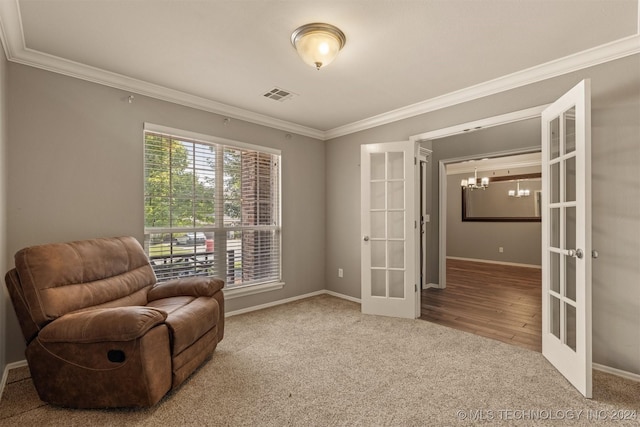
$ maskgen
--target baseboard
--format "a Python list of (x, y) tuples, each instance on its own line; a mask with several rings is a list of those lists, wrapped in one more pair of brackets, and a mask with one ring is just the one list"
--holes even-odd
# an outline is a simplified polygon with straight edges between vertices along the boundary
[(426, 283), (428, 284), (423, 284), (422, 289), (424, 290), (432, 288), (440, 288), (440, 285), (436, 283)]
[(618, 369), (595, 363), (592, 363), (592, 368), (596, 370), (618, 376), (627, 379), (635, 381), (640, 383), (640, 375), (626, 371)]
[(3, 373), (2, 378), (0, 381), (0, 399), (1, 401), (2, 397), (6, 384), (8, 378), (9, 370), (18, 368), (23, 367), (28, 365), (26, 360), (20, 360), (22, 361), (13, 362), (6, 365), (4, 370)]
[(295, 301), (312, 297), (326, 294), (334, 296), (343, 299), (358, 303), (362, 303), (360, 299), (352, 297), (342, 294), (327, 290), (321, 290), (289, 298), (275, 301), (268, 303), (237, 310), (225, 313), (225, 317), (229, 317), (246, 313), (276, 306), (288, 303)]
[(276, 306), (303, 299), (309, 298), (315, 296), (325, 294), (326, 290), (322, 290), (289, 298), (288, 298), (246, 308), (232, 311), (225, 313), (225, 317), (229, 317), (246, 313)]
[(447, 255), (446, 259), (460, 260), (465, 261), (485, 263), (494, 264), (514, 266), (532, 268), (541, 269), (541, 265), (528, 264), (520, 263), (506, 262), (493, 260), (477, 259), (460, 257), (448, 256)]
[(325, 294), (326, 294), (339, 298), (343, 299), (360, 304), (361, 304), (361, 299), (353, 297), (339, 293), (333, 291), (325, 290)]

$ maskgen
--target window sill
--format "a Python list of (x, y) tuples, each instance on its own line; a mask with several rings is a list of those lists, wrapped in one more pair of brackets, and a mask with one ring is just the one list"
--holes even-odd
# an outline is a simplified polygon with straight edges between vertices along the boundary
[(227, 289), (228, 288), (223, 288), (224, 295), (227, 300), (265, 292), (281, 289), (284, 287), (285, 282), (270, 282), (272, 283), (267, 283), (255, 285), (250, 285), (238, 287)]

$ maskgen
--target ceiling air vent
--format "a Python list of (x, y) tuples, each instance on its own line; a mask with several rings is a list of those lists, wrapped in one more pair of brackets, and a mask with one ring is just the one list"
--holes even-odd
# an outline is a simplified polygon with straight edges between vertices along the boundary
[(295, 94), (289, 91), (276, 87), (274, 87), (274, 88), (263, 94), (264, 97), (278, 101), (282, 102), (292, 98)]

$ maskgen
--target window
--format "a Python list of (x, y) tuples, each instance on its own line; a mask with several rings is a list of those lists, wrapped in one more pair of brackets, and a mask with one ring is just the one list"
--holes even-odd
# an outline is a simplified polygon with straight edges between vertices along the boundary
[(157, 126), (145, 124), (144, 136), (145, 204), (145, 247), (159, 281), (177, 277), (199, 275), (223, 278), (229, 288), (280, 281), (280, 155), (278, 151)]

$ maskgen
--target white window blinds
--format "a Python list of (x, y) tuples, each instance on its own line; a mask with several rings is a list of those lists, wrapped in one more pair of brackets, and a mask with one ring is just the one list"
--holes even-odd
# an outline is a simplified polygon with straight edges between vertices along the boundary
[(227, 288), (280, 281), (281, 226), (280, 219), (280, 155), (268, 150), (262, 151), (256, 147), (208, 137), (195, 138), (189, 133), (162, 131), (145, 127), (144, 137), (145, 179), (145, 245), (159, 281), (181, 276), (202, 275), (224, 278)]

